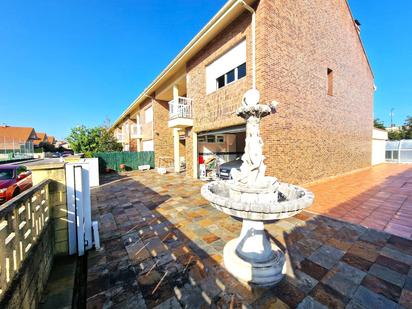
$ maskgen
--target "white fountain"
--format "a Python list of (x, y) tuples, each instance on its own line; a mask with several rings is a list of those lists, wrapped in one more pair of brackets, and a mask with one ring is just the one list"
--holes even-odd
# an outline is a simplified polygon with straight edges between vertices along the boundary
[(242, 229), (239, 237), (228, 242), (224, 248), (224, 264), (228, 271), (234, 276), (242, 281), (259, 285), (274, 285), (282, 279), (284, 272), (285, 256), (279, 247), (268, 239), (264, 229), (264, 221), (281, 219), (293, 216), (312, 205), (314, 198), (312, 193), (300, 187), (280, 182), (274, 177), (265, 176), (266, 168), (262, 151), (263, 146), (259, 126), (262, 118), (276, 111), (276, 104), (267, 105), (259, 104), (260, 96), (257, 90), (253, 89), (246, 92), (243, 98), (242, 106), (237, 110), (237, 115), (246, 120), (246, 143), (240, 171), (232, 169), (231, 173), (232, 179), (224, 181), (215, 181), (205, 184), (201, 190), (202, 196), (210, 202), (213, 207), (231, 216), (243, 219)]

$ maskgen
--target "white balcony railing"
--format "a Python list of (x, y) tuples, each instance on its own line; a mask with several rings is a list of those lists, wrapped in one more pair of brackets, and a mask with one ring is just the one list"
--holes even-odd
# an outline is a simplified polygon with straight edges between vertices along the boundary
[(142, 133), (142, 126), (140, 124), (136, 124), (131, 126), (131, 137), (133, 138), (137, 138), (141, 137)]
[(169, 102), (169, 119), (183, 118), (192, 119), (192, 99), (190, 99), (186, 97), (179, 97), (176, 99), (174, 99)]

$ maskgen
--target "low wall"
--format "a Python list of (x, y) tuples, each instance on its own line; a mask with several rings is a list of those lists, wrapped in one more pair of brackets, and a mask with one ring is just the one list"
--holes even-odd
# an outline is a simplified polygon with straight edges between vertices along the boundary
[(33, 183), (35, 185), (46, 179), (50, 179), (51, 181), (49, 185), (49, 202), (51, 206), (51, 217), (53, 221), (53, 226), (55, 238), (55, 249), (54, 247), (55, 254), (64, 255), (68, 255), (68, 232), (67, 213), (66, 190), (65, 170), (64, 163), (56, 163), (54, 164), (46, 164), (32, 165), (28, 168), (32, 171)]
[(371, 154), (372, 152), (371, 165), (375, 165), (386, 162), (385, 161), (386, 141), (388, 138), (388, 132), (384, 130), (374, 128), (373, 130), (372, 141), (372, 149)]
[(52, 264), (55, 247), (54, 243), (53, 222), (50, 215), (49, 192), (50, 180), (44, 180), (30, 189), (17, 196), (0, 207), (0, 308), (36, 308), (47, 281)]
[(45, 227), (39, 239), (39, 242), (32, 248), (30, 253), (25, 260), (17, 275), (10, 286), (8, 291), (0, 301), (0, 308), (16, 309), (25, 308), (36, 308), (40, 300), (42, 294), (47, 283), (52, 266), (54, 254), (54, 241), (53, 228), (51, 222), (45, 226)]

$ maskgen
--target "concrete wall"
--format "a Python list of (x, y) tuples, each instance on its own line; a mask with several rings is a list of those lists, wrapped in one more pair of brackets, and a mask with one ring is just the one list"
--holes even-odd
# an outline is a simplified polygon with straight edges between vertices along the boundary
[(378, 129), (374, 128), (373, 130), (372, 139), (372, 160), (371, 158), (372, 165), (380, 164), (385, 162), (386, 141), (388, 140), (388, 132), (385, 130)]
[(34, 185), (45, 179), (50, 179), (52, 180), (49, 186), (49, 204), (51, 208), (51, 216), (53, 224), (52, 230), (53, 229), (55, 241), (54, 244), (54, 253), (64, 255), (68, 254), (68, 234), (67, 213), (66, 190), (65, 174), (64, 163), (59, 163), (55, 164), (42, 164), (30, 166), (32, 172)]
[(53, 227), (51, 221), (45, 227), (38, 242), (31, 248), (31, 252), (26, 258), (15, 279), (7, 292), (0, 301), (0, 308), (16, 309), (37, 308), (40, 299), (46, 285), (52, 267), (54, 252), (54, 240)]

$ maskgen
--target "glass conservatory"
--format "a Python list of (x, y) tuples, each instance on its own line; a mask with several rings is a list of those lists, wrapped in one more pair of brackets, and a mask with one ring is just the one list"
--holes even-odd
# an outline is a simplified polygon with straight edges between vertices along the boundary
[(386, 148), (385, 157), (387, 162), (406, 163), (412, 163), (412, 140), (400, 140), (398, 141), (387, 141), (386, 144)]

